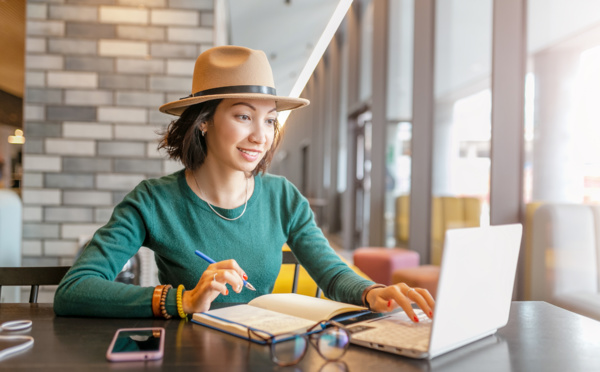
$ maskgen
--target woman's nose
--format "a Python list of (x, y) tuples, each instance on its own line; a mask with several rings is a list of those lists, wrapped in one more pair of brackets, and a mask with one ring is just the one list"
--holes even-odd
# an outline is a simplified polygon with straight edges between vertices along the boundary
[(252, 132), (251, 132), (249, 137), (250, 141), (251, 141), (255, 143), (265, 143), (267, 139), (267, 134), (265, 129), (262, 125), (258, 124), (254, 124), (253, 127)]

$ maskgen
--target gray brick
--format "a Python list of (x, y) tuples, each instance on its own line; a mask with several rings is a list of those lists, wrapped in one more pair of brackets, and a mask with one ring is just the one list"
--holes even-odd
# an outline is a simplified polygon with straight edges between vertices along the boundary
[(52, 222), (93, 222), (93, 208), (67, 207), (46, 207), (44, 211), (44, 217), (45, 221)]
[(199, 13), (195, 11), (172, 9), (152, 9), (150, 15), (150, 23), (156, 25), (198, 26), (199, 22)]
[(145, 153), (145, 146), (143, 142), (131, 142), (113, 141), (107, 142), (103, 141), (99, 141), (97, 147), (98, 155), (102, 156), (117, 157), (143, 157)]
[(48, 10), (46, 9), (48, 8), (47, 4), (30, 4), (32, 3), (26, 5), (26, 17), (29, 19), (47, 19)]
[(46, 52), (46, 39), (44, 38), (32, 37), (27, 37), (26, 40), (26, 52), (33, 52), (42, 53)]
[(99, 74), (99, 88), (116, 89), (126, 89), (145, 90), (147, 87), (147, 78), (143, 76), (137, 76), (114, 74)]
[(193, 44), (185, 44), (163, 43), (152, 43), (150, 47), (150, 52), (151, 56), (170, 58), (178, 58), (182, 57), (189, 58), (198, 58), (197, 46)]
[(60, 89), (26, 88), (26, 101), (32, 103), (58, 104), (62, 103), (62, 90)]
[(166, 174), (171, 174), (184, 168), (183, 164), (179, 161), (172, 160), (170, 159), (165, 159), (167, 160), (163, 160), (163, 173)]
[(161, 8), (166, 6), (167, 0), (119, 0), (119, 5), (123, 5), (141, 7), (161, 7)]
[(74, 191), (65, 191), (63, 194), (63, 203), (66, 205), (80, 205), (93, 206), (112, 205), (112, 196), (110, 192), (92, 191)]
[(28, 122), (25, 124), (25, 128), (27, 139), (31, 138), (60, 137), (62, 134), (62, 128), (60, 124), (51, 123), (43, 122)]
[(94, 187), (94, 176), (91, 174), (76, 174), (54, 173), (46, 173), (45, 176), (45, 188), (78, 189), (90, 189)]
[(23, 223), (23, 239), (48, 238), (59, 238), (59, 224), (29, 223)]
[(169, 0), (169, 4), (171, 8), (176, 9), (191, 9), (206, 10), (210, 10), (214, 9), (214, 0)]
[(131, 190), (142, 181), (145, 179), (145, 176), (141, 174), (98, 174), (96, 180), (97, 185), (98, 189), (105, 190)]
[(96, 5), (112, 5), (117, 3), (117, 0), (67, 0), (68, 3), (75, 4)]
[(70, 105), (84, 105), (93, 106), (112, 105), (113, 97), (112, 91), (94, 90), (66, 90), (64, 94), (65, 96), (65, 104)]
[(43, 187), (43, 174), (41, 173), (25, 172), (23, 175), (22, 180), (22, 184), (21, 186), (25, 188), (39, 188)]
[(62, 56), (56, 55), (48, 55), (28, 54), (25, 59), (26, 65), (27, 70), (58, 70), (63, 69), (64, 59)]
[(97, 42), (91, 40), (69, 39), (48, 39), (48, 48), (49, 52), (63, 54), (75, 54), (79, 55), (82, 54), (93, 55), (97, 54)]
[(93, 22), (97, 21), (98, 17), (98, 12), (96, 7), (86, 6), (76, 5), (78, 6), (66, 5), (50, 5), (49, 12), (49, 18), (53, 19), (57, 19), (70, 21)]
[(85, 23), (68, 22), (66, 25), (66, 37), (72, 37), (85, 38), (98, 39), (102, 38), (109, 39), (115, 38), (117, 34), (116, 25), (105, 24)]
[[(159, 91), (180, 92), (185, 92), (190, 91), (191, 86), (191, 82), (189, 77), (183, 77), (161, 76), (150, 76), (150, 89)], [(182, 97), (186, 95), (183, 93)]]
[(195, 65), (196, 59), (177, 60), (179, 59), (170, 59), (167, 63), (167, 74), (170, 75), (185, 76), (192, 77)]
[(161, 105), (165, 103), (164, 99), (164, 95), (161, 93), (139, 92), (117, 92), (116, 101), (117, 105), (128, 106), (137, 106), (152, 107), (157, 108)]
[(115, 172), (124, 173), (134, 173), (157, 174), (162, 174), (162, 160), (131, 159), (115, 159)]
[(44, 106), (39, 104), (33, 104), (25, 102), (23, 113), (23, 118), (25, 121), (40, 120), (46, 120)]
[(99, 172), (110, 172), (112, 169), (111, 159), (96, 158), (76, 157), (63, 157), (63, 170), (67, 172), (88, 172), (92, 173)]
[(65, 70), (86, 71), (109, 72), (114, 72), (114, 58), (91, 57), (71, 56), (67, 56), (65, 59)]
[(96, 208), (94, 212), (94, 222), (99, 223), (104, 223), (108, 222), (113, 212), (113, 208)]
[(27, 140), (23, 146), (24, 146), (24, 152), (28, 154), (42, 154), (44, 153), (44, 149), (43, 140), (39, 139), (35, 139), (29, 138), (29, 134)]
[[(157, 109), (153, 110), (149, 110), (149, 123), (152, 124), (160, 124), (165, 126), (167, 125), (172, 121), (176, 119), (176, 117), (171, 115), (165, 114), (161, 112)], [(170, 102), (170, 101), (166, 99), (164, 103)]]
[(131, 191), (115, 191), (113, 192), (112, 193), (112, 202), (114, 206), (124, 200), (125, 196)]
[(109, 56), (122, 57), (122, 56), (147, 58), (149, 53), (149, 46), (147, 41), (133, 41), (117, 39), (101, 39), (98, 43), (98, 55)]
[(166, 32), (163, 27), (149, 26), (120, 25), (118, 25), (116, 30), (118, 38), (123, 39), (145, 40), (148, 41), (161, 41), (166, 40)]
[(96, 107), (88, 106), (47, 106), (47, 119), (55, 121), (96, 121)]
[(26, 31), (28, 36), (38, 35), (41, 36), (64, 36), (65, 32), (65, 23), (62, 21), (37, 21), (28, 20), (26, 23)]
[(169, 27), (167, 33), (167, 37), (169, 41), (174, 42), (202, 43), (212, 43), (213, 39), (213, 32), (212, 28), (206, 27)]
[(26, 71), (25, 76), (25, 85), (28, 87), (44, 87), (46, 84), (46, 76), (45, 72), (35, 71)]
[(163, 60), (141, 59), (136, 59), (118, 58), (116, 62), (116, 68), (117, 72), (121, 73), (134, 74), (163, 74), (165, 71), (165, 63)]

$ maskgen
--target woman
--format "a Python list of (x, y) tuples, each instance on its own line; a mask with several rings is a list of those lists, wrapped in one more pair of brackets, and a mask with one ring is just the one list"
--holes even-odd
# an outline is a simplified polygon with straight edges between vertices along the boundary
[[(277, 112), (306, 106), (308, 101), (300, 98), (278, 97), (275, 92), (271, 69), (264, 52), (234, 46), (211, 48), (199, 56), (196, 62), (191, 95), (160, 107), (162, 112), (180, 116), (166, 130), (159, 147), (165, 149), (171, 158), (181, 161), (186, 168), (169, 176), (143, 181), (117, 205), (109, 222), (99, 230), (58, 287), (54, 304), (57, 315), (123, 317), (180, 316), (208, 310), (212, 302), (247, 302), (257, 296), (271, 292), (281, 264), (281, 248), (286, 243), (326, 295), (334, 300), (365, 305), (376, 311), (389, 311), (401, 305), (412, 319), (418, 321), (410, 305), (413, 300), (432, 318), (434, 301), (425, 289), (412, 289), (404, 284), (386, 286), (375, 284), (355, 274), (334, 252), (316, 224), (307, 201), (292, 184), (282, 177), (264, 174), (280, 141)], [(150, 247), (155, 253), (161, 287), (145, 288), (113, 281), (127, 260), (135, 254), (140, 246)], [(198, 249), (218, 262), (209, 264), (194, 255)], [(243, 280), (249, 280), (257, 290), (251, 291), (243, 287)]]

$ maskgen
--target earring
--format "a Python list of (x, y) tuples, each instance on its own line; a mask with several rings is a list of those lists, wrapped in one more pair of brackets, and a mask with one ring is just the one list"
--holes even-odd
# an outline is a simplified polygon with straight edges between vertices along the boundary
[(201, 134), (204, 138), (207, 131), (206, 130), (202, 130), (201, 133)]

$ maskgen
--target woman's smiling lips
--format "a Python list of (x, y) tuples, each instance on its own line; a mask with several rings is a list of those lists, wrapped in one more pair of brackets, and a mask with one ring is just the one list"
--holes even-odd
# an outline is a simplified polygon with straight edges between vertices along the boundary
[(258, 158), (261, 153), (261, 151), (238, 148), (244, 158), (249, 161), (254, 161)]

